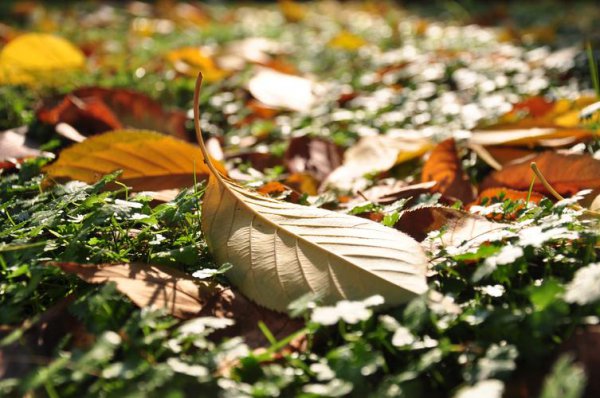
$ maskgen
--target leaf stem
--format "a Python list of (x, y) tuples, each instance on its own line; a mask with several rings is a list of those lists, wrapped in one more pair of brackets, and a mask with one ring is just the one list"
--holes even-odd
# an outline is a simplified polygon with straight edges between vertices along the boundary
[[(556, 199), (560, 201), (566, 199), (556, 191), (550, 184), (543, 175), (537, 166), (536, 162), (531, 162), (530, 166), (535, 175), (541, 182), (544, 186)], [(576, 210), (582, 211), (586, 214), (596, 217), (600, 217), (600, 212), (592, 210), (586, 209), (580, 205), (575, 203), (570, 206), (572, 208)]]
[(199, 145), (204, 158), (204, 162), (207, 166), (211, 172), (216, 178), (220, 179), (220, 174), (213, 164), (210, 158), (209, 154), (202, 137), (202, 131), (200, 126), (199, 117), (199, 97), (203, 80), (203, 76), (201, 72), (199, 72), (195, 87), (194, 93), (193, 104), (194, 124), (196, 136)]
[[(530, 166), (535, 175), (540, 181), (550, 194), (556, 198), (558, 200), (564, 200), (565, 198), (556, 191), (550, 184), (543, 175), (539, 169), (536, 163), (537, 162), (532, 162), (531, 161)], [(532, 185), (533, 187), (533, 182)]]

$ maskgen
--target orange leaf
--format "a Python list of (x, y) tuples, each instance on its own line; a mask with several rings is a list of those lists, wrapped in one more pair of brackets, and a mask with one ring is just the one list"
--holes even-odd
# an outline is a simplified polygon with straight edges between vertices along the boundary
[[(550, 151), (546, 151), (531, 159), (510, 165), (499, 171), (491, 173), (481, 184), (481, 190), (493, 187), (507, 187), (519, 190), (528, 190), (534, 175), (530, 167), (530, 161), (535, 161), (541, 172), (558, 193), (562, 195), (571, 195), (583, 189), (591, 189), (600, 188), (600, 161), (589, 155), (566, 155)], [(533, 189), (538, 192), (549, 194), (545, 187), (537, 180)]]
[(421, 182), (437, 181), (437, 185), (433, 189), (446, 196), (458, 199), (465, 203), (471, 202), (474, 198), (473, 188), (468, 177), (463, 170), (458, 156), (456, 150), (454, 139), (448, 139), (435, 146), (423, 167)]
[[(44, 169), (50, 178), (60, 180), (78, 180), (90, 183), (97, 181), (104, 175), (119, 170), (124, 170), (118, 181), (132, 187), (134, 191), (171, 189), (192, 186), (195, 179), (199, 181), (209, 176), (200, 148), (189, 143), (151, 131), (119, 130), (94, 136), (61, 152), (57, 161)], [(214, 163), (224, 172), (220, 164)]]

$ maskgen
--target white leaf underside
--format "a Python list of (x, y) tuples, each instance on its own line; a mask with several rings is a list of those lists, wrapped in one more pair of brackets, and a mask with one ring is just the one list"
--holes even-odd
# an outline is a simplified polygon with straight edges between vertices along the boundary
[(291, 302), (307, 293), (314, 293), (327, 305), (343, 299), (358, 300), (377, 294), (384, 296), (387, 307), (405, 302), (427, 290), (426, 280), (427, 260), (421, 246), (406, 234), (371, 221), (326, 210), (282, 202), (261, 196), (227, 181), (211, 176), (204, 197), (202, 217), (202, 227), (210, 249), (219, 263), (230, 262), (233, 266), (226, 276), (242, 293), (259, 304), (278, 311), (285, 311)]

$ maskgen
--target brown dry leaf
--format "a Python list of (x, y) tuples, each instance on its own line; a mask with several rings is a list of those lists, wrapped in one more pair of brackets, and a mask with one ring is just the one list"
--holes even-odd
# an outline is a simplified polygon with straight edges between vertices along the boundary
[(364, 137), (358, 141), (359, 142), (347, 150), (344, 155), (344, 163), (330, 174), (323, 183), (322, 187), (332, 186), (342, 189), (352, 189), (357, 181), (365, 175), (371, 173), (377, 173), (386, 171), (398, 164), (420, 157), (428, 151), (432, 146), (431, 142), (426, 139), (400, 136), (377, 135), (379, 136)]
[(440, 247), (451, 247), (466, 243), (470, 247), (477, 247), (506, 229), (508, 224), (492, 222), (484, 217), (460, 210), (446, 207), (428, 206), (402, 212), (395, 228), (408, 234), (419, 241), (423, 241), (429, 232), (437, 231), (444, 227), (444, 233), (438, 238), (425, 243), (428, 249), (433, 251)]
[[(525, 149), (516, 147), (506, 146), (489, 146), (483, 148), (500, 166), (499, 170), (506, 165), (513, 162), (524, 161), (528, 158), (533, 158), (537, 152), (529, 149)], [(471, 147), (476, 151), (477, 146)]]
[[(0, 348), (0, 379), (15, 378), (22, 378), (34, 370), (40, 358), (51, 358), (57, 346), (67, 335), (71, 335), (69, 342), (70, 346), (81, 348), (87, 348), (93, 343), (95, 336), (87, 331), (82, 322), (68, 312), (69, 305), (75, 301), (75, 296), (67, 296), (41, 314), (37, 321), (26, 320), (20, 327), (25, 330), (23, 337), (16, 342)], [(0, 341), (3, 337), (2, 327), (0, 324)]]
[(0, 51), (0, 84), (24, 84), (55, 83), (65, 78), (65, 72), (71, 71), (82, 68), (85, 62), (85, 56), (81, 51), (68, 41), (60, 37), (48, 34), (38, 33), (27, 33), (12, 40)]
[(263, 321), (276, 338), (286, 337), (302, 327), (302, 322), (258, 306), (230, 288), (211, 282), (199, 282), (185, 273), (168, 267), (143, 264), (89, 264), (67, 263), (49, 263), (60, 268), (65, 272), (74, 274), (89, 283), (99, 283), (114, 282), (118, 290), (127, 296), (137, 305), (142, 308), (148, 307), (161, 308), (177, 318), (188, 319), (201, 316), (213, 316), (235, 320), (235, 324), (219, 333), (219, 337), (244, 336), (248, 344), (253, 347), (265, 345), (267, 341), (257, 325), (259, 321)]
[(300, 112), (308, 112), (312, 107), (316, 101), (316, 97), (314, 91), (316, 84), (312, 81), (303, 77), (286, 74), (270, 69), (262, 68), (248, 81), (248, 88), (253, 97), (265, 104), (269, 106), (279, 108)]
[(190, 138), (185, 128), (186, 117), (185, 112), (178, 110), (165, 110), (160, 103), (141, 93), (126, 89), (109, 89), (97, 87), (88, 87), (75, 90), (58, 101), (49, 99), (37, 112), (37, 117), (42, 121), (49, 124), (67, 123), (85, 135), (91, 135), (124, 127), (139, 129), (149, 129), (171, 135), (186, 140)]
[(576, 329), (569, 339), (564, 342), (560, 350), (561, 353), (570, 353), (574, 355), (574, 359), (583, 366), (588, 380), (585, 397), (595, 397), (600, 396), (600, 326), (596, 325), (587, 325), (587, 326)]
[[(314, 294), (327, 304), (344, 299), (363, 299), (380, 293), (388, 307), (405, 302), (427, 290), (426, 278), (427, 260), (420, 246), (409, 236), (374, 222), (325, 210), (270, 199), (242, 187), (221, 175), (209, 160), (210, 176), (202, 204), (202, 229), (210, 250), (219, 264), (229, 262), (234, 266), (226, 273), (229, 280), (245, 295), (259, 304), (277, 311), (286, 311), (289, 304), (307, 293)], [(207, 153), (201, 134), (198, 109), (201, 77), (197, 82), (194, 100), (194, 119), (196, 131), (203, 153)]]
[(433, 189), (448, 197), (458, 199), (465, 203), (473, 201), (475, 196), (473, 187), (466, 173), (463, 171), (460, 159), (457, 153), (454, 139), (448, 139), (436, 145), (423, 167), (421, 181), (424, 182), (436, 181), (438, 184)]
[(343, 154), (342, 148), (330, 141), (322, 138), (314, 137), (304, 136), (292, 138), (284, 155), (284, 161), (288, 169), (293, 173), (308, 173), (314, 177), (317, 181), (321, 182), (334, 170), (342, 164)]
[(134, 191), (170, 189), (193, 186), (195, 173), (198, 181), (207, 177), (208, 173), (202, 153), (198, 147), (183, 141), (155, 132), (139, 130), (119, 130), (91, 137), (82, 143), (75, 144), (61, 152), (57, 161), (45, 168), (48, 177), (57, 180), (78, 180), (90, 183), (97, 181), (103, 176), (120, 169), (124, 171), (118, 180), (124, 184), (133, 187)]
[[(431, 193), (437, 182), (431, 181), (432, 182), (427, 182), (403, 186), (399, 188), (391, 190), (389, 188), (385, 189), (373, 190), (374, 187), (364, 193), (367, 198), (374, 202), (381, 204), (391, 204), (395, 201), (412, 197), (417, 197), (422, 194), (427, 193)], [(378, 196), (373, 195), (377, 192)]]
[[(550, 151), (546, 151), (529, 160), (508, 165), (501, 170), (491, 173), (481, 184), (481, 190), (493, 187), (506, 187), (518, 190), (528, 190), (534, 175), (530, 167), (530, 161), (535, 161), (541, 172), (556, 191), (562, 195), (571, 195), (583, 189), (593, 189), (600, 188), (600, 161), (587, 154), (581, 155), (565, 155)], [(542, 184), (537, 179), (532, 190), (548, 195), (550, 194)]]

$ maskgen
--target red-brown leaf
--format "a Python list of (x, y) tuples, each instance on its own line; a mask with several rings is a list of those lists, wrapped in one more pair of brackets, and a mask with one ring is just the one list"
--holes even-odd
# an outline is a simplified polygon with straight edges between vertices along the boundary
[[(530, 161), (535, 161), (540, 171), (557, 192), (563, 195), (571, 195), (581, 190), (600, 188), (600, 161), (589, 155), (561, 154), (547, 150), (532, 159), (506, 166), (504, 169), (492, 173), (481, 183), (481, 190), (493, 187), (506, 187), (518, 190), (528, 190), (534, 175), (530, 166)], [(545, 187), (536, 179), (533, 189), (539, 193), (549, 194)]]
[(471, 202), (474, 198), (474, 191), (468, 177), (463, 170), (461, 163), (456, 150), (454, 139), (448, 139), (435, 146), (423, 167), (421, 182), (437, 181), (437, 185), (433, 189), (446, 196), (458, 199), (465, 203)]

